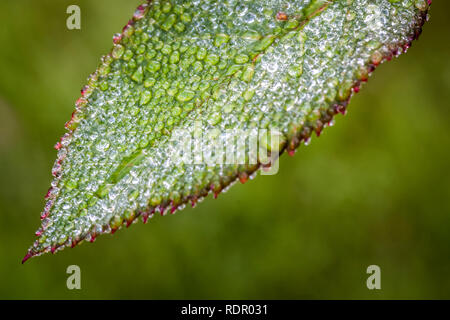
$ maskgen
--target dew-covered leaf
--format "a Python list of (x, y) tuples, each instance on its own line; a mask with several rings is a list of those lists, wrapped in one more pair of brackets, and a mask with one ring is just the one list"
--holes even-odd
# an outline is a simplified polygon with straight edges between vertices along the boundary
[[(319, 133), (337, 113), (344, 113), (349, 99), (380, 63), (406, 51), (420, 33), (431, 1), (421, 0), (204, 0), (160, 0), (140, 6), (121, 34), (114, 35), (112, 52), (105, 56), (96, 72), (90, 76), (70, 121), (66, 125), (68, 131), (56, 145), (58, 156), (53, 169), (54, 179), (49, 190), (38, 237), (29, 250), (24, 261), (33, 256), (75, 245), (84, 240), (92, 241), (101, 233), (111, 233), (141, 217), (145, 222), (156, 212), (163, 214), (180, 209), (187, 203), (195, 203), (210, 192), (216, 195), (238, 178), (243, 182), (260, 167), (286, 150), (290, 154), (314, 132)], [(248, 133), (250, 138), (241, 145), (237, 141)], [(265, 152), (250, 153), (254, 145)], [(223, 159), (226, 155), (234, 153), (237, 159)], [(259, 134), (268, 131), (278, 133), (273, 136)], [(192, 152), (192, 157), (179, 157)], [(250, 141), (256, 131), (257, 139)]]

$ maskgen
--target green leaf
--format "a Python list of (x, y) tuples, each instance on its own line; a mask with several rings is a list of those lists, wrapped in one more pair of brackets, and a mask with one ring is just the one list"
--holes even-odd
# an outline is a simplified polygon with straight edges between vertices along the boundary
[[(344, 113), (349, 99), (380, 63), (406, 51), (420, 33), (429, 5), (426, 0), (322, 0), (206, 1), (163, 0), (140, 6), (122, 33), (114, 36), (114, 46), (84, 87), (72, 118), (66, 125), (69, 130), (56, 145), (58, 157), (53, 170), (54, 180), (48, 194), (37, 239), (29, 250), (24, 261), (33, 256), (75, 245), (84, 240), (93, 241), (97, 235), (116, 231), (124, 224), (128, 225), (141, 216), (145, 223), (156, 211), (162, 214), (180, 209), (187, 203), (195, 203), (210, 192), (217, 194), (237, 179), (243, 182), (262, 165), (267, 166), (285, 150), (292, 154), (302, 141), (307, 143), (313, 131), (319, 134), (338, 112)], [(228, 150), (237, 157), (224, 163), (224, 150)], [(236, 141), (246, 135), (257, 138), (240, 145)], [(192, 152), (193, 156), (177, 162), (185, 150)], [(278, 133), (269, 138), (264, 130)], [(253, 146), (258, 146), (258, 154), (251, 153)]]

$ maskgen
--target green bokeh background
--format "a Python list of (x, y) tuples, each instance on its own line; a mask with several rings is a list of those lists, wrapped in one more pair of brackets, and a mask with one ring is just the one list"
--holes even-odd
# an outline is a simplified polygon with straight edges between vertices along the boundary
[[(52, 146), (65, 131), (63, 125), (69, 118), (87, 76), (97, 68), (100, 56), (110, 51), (113, 33), (120, 31), (140, 1), (110, 0), (81, 1), (53, 0), (2, 0), (0, 4), (0, 263), (0, 298), (90, 298), (98, 299), (109, 298), (165, 299), (178, 298), (359, 298), (368, 299), (391, 298), (450, 298), (450, 133), (450, 51), (448, 14), (450, 5), (449, 1), (434, 1), (431, 11), (431, 20), (425, 26), (423, 34), (406, 55), (380, 67), (360, 93), (352, 99), (347, 117), (337, 116), (335, 126), (326, 130), (320, 139), (314, 138), (308, 147), (301, 147), (294, 158), (283, 156), (276, 176), (260, 176), (244, 185), (236, 185), (216, 200), (209, 197), (194, 209), (188, 208), (174, 215), (153, 218), (147, 226), (139, 223), (117, 233), (99, 237), (96, 242), (33, 259), (23, 266), (20, 261), (32, 241), (40, 222), (39, 217), (51, 179), (50, 173), (56, 153)], [(66, 27), (66, 7), (77, 3), (82, 9), (82, 30), (69, 31)], [(373, 263), (381, 267), (382, 290), (369, 291), (366, 286), (366, 268)], [(71, 291), (66, 288), (66, 267), (72, 264), (81, 266), (82, 289)]]

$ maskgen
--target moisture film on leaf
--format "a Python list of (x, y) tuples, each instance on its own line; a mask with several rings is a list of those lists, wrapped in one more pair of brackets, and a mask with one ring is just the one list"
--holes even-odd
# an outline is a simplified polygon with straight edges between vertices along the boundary
[[(94, 241), (99, 234), (111, 233), (141, 217), (144, 222), (156, 212), (162, 214), (180, 209), (187, 203), (194, 204), (209, 193), (216, 195), (237, 179), (244, 183), (249, 176), (271, 159), (285, 151), (291, 154), (314, 133), (319, 134), (332, 120), (334, 115), (345, 112), (349, 100), (379, 63), (405, 52), (420, 33), (431, 1), (421, 0), (270, 0), (251, 1), (160, 0), (141, 5), (120, 34), (115, 35), (113, 50), (103, 58), (97, 71), (90, 76), (70, 120), (65, 124), (68, 131), (55, 146), (59, 153), (52, 172), (55, 177), (46, 196), (47, 202), (41, 215), (42, 223), (35, 240), (24, 259), (75, 245), (83, 240)], [(275, 131), (278, 139), (258, 139), (236, 143), (242, 133)], [(252, 144), (266, 152), (250, 153)], [(227, 153), (238, 155), (234, 160), (224, 159)]]

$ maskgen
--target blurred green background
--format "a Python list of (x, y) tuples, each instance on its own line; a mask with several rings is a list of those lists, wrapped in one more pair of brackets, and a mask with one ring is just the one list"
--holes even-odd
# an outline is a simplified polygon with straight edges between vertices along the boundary
[[(30, 1), (21, 0), (0, 2), (0, 255), (0, 299), (21, 298), (138, 298), (154, 299), (173, 298), (364, 298), (450, 298), (450, 136), (449, 132), (450, 112), (450, 25), (447, 18), (450, 1), (434, 1), (431, 11), (431, 20), (425, 26), (423, 34), (406, 55), (380, 67), (362, 91), (352, 99), (347, 117), (337, 116), (335, 126), (326, 130), (320, 139), (314, 138), (310, 146), (300, 148), (295, 157), (282, 156), (279, 173), (274, 176), (260, 176), (244, 185), (237, 185), (214, 201), (211, 196), (194, 209), (188, 208), (172, 216), (156, 217), (146, 225), (139, 223), (124, 231), (99, 237), (95, 244), (87, 244), (52, 255), (44, 255), (21, 266), (20, 261), (34, 238), (33, 234), (40, 224), (39, 217), (51, 179), (50, 173), (56, 154), (53, 145), (65, 131), (63, 125), (69, 118), (87, 76), (97, 68), (100, 56), (108, 52), (112, 45), (112, 34), (120, 31), (141, 1), (110, 0), (82, 1), (50, 0)], [(66, 287), (66, 267), (72, 264), (81, 266), (82, 290), (69, 291)], [(82, 12), (82, 29), (70, 31), (66, 27), (66, 7), (78, 3)], [(380, 265), (382, 290), (369, 291), (366, 286), (366, 268), (372, 264)]]

